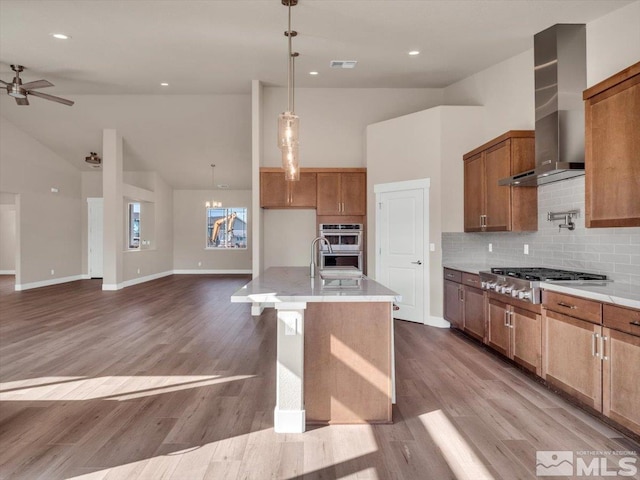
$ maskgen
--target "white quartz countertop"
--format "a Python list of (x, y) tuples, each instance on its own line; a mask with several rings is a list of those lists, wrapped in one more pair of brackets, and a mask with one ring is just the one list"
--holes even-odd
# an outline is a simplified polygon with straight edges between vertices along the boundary
[(368, 277), (363, 277), (357, 287), (350, 286), (341, 288), (331, 287), (323, 287), (321, 278), (309, 278), (309, 269), (305, 267), (271, 267), (236, 292), (231, 297), (231, 302), (242, 303), (270, 303), (293, 302), (393, 302), (401, 300), (401, 296)]
[(477, 274), (481, 271), (491, 271), (491, 266), (485, 264), (475, 263), (457, 263), (447, 262), (443, 264), (443, 267), (459, 271), (473, 274)]
[(604, 284), (594, 285), (584, 284), (584, 285), (556, 283), (550, 282), (541, 282), (540, 287), (546, 290), (558, 292), (622, 306), (638, 309), (640, 309), (640, 286), (636, 286), (624, 283), (608, 282)]

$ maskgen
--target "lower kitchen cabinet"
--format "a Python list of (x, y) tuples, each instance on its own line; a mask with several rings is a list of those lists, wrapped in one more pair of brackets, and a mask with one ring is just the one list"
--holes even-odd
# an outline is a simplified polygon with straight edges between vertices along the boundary
[[(568, 393), (582, 403), (602, 413), (616, 422), (640, 435), (640, 383), (637, 378), (640, 365), (640, 327), (640, 311), (559, 294), (548, 295), (544, 291), (543, 298), (546, 307), (544, 325), (544, 377), (548, 383)], [(597, 306), (601, 308), (602, 316), (590, 321), (574, 317), (552, 310), (557, 305), (565, 308), (570, 307), (573, 314), (592, 318)], [(577, 305), (578, 301), (594, 304), (580, 310)]]
[(548, 310), (547, 309), (544, 322), (544, 378), (548, 383), (578, 399), (584, 404), (597, 410), (601, 410), (601, 375), (602, 363), (597, 355), (598, 343), (601, 327), (592, 323)]
[(459, 329), (463, 328), (462, 288), (461, 284), (448, 280), (444, 280), (444, 318), (448, 321), (455, 327)]
[(640, 366), (640, 337), (620, 332), (607, 328), (603, 328), (605, 350), (603, 353), (603, 414), (633, 431), (640, 433), (640, 382), (638, 378), (638, 370)]
[[(491, 347), (533, 373), (540, 375), (542, 370), (541, 317), (539, 313), (517, 306), (511, 305), (489, 296), (487, 339), (487, 344)], [(532, 309), (539, 308), (531, 305)]]
[(444, 317), (452, 326), (461, 330), (480, 341), (484, 341), (485, 331), (485, 292), (480, 288), (480, 280), (478, 275), (467, 273), (445, 268), (444, 279)]
[(509, 305), (493, 298), (489, 298), (488, 305), (488, 318), (486, 342), (489, 346), (505, 356), (509, 356), (509, 340), (510, 334), (508, 322)]
[(478, 288), (471, 287), (467, 285), (462, 285), (463, 291), (462, 297), (463, 299), (463, 328), (465, 332), (478, 340), (483, 341), (485, 333), (484, 293), (484, 291)]

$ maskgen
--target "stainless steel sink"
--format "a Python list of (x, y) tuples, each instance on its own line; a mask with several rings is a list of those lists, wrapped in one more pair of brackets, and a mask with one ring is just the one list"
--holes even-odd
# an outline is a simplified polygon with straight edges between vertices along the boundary
[(361, 271), (354, 267), (326, 267), (318, 272), (320, 276), (323, 288), (333, 288), (337, 289), (346, 288), (361, 288), (361, 281), (364, 277)]

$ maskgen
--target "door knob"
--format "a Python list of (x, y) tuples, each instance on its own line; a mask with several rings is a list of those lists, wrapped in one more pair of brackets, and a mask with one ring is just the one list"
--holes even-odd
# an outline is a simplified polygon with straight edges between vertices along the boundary
[(422, 263), (419, 259), (418, 261), (412, 262), (410, 263), (414, 264), (421, 265)]

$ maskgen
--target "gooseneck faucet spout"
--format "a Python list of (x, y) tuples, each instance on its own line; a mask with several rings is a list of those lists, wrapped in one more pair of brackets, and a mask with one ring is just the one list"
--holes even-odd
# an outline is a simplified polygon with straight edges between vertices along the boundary
[(312, 241), (311, 246), (311, 251), (310, 274), (311, 279), (316, 276), (317, 265), (317, 261), (316, 244), (319, 242), (323, 242), (327, 245), (329, 253), (333, 253), (331, 245), (325, 237), (319, 236)]

